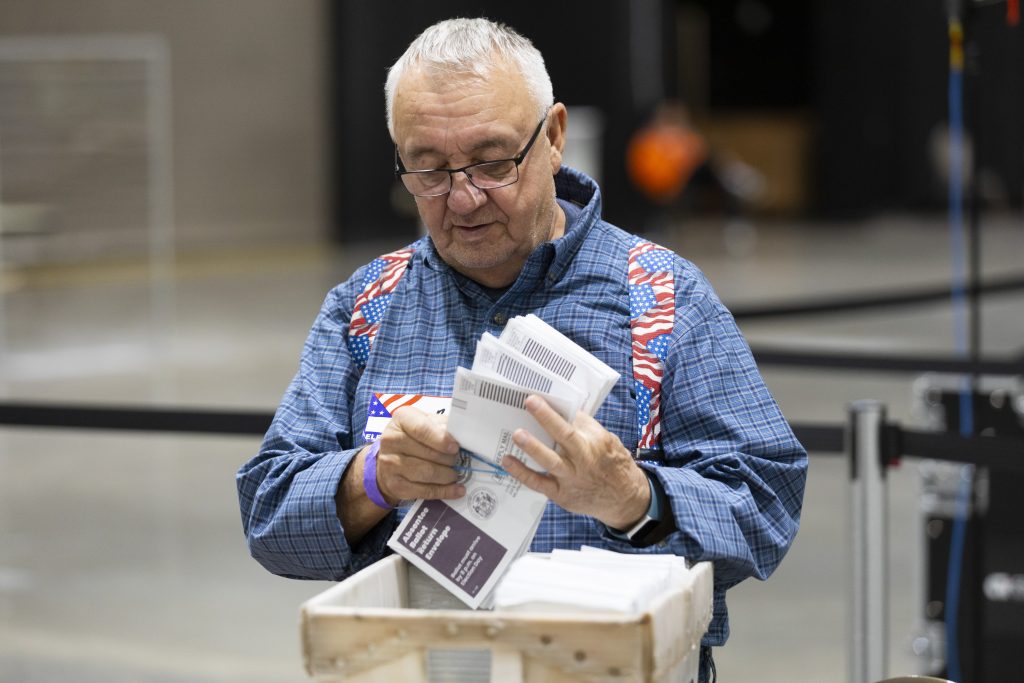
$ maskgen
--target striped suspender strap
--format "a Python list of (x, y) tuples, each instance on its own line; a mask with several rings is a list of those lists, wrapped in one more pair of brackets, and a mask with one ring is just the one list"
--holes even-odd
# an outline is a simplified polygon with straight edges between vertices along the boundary
[(397, 285), (407, 269), (409, 261), (414, 251), (414, 247), (410, 246), (379, 257), (368, 265), (362, 280), (362, 290), (356, 299), (351, 319), (347, 344), (352, 357), (360, 367), (365, 367), (368, 360), (370, 350)]
[[(650, 242), (638, 239), (628, 253), (628, 283), (631, 323), (632, 368), (636, 393), (637, 432), (637, 452), (656, 451), (660, 446), (660, 393), (668, 344), (674, 321), (674, 282), (671, 251)], [(397, 284), (405, 273), (415, 247), (408, 247), (377, 258), (369, 264), (363, 277), (361, 293), (357, 296), (351, 320), (347, 344), (352, 357), (360, 367), (365, 367), (372, 345)]]
[(674, 322), (675, 302), (672, 252), (651, 242), (638, 239), (629, 252), (628, 281), (630, 306), (632, 347), (632, 362), (636, 396), (637, 426), (637, 454), (660, 450), (661, 422), (660, 396), (669, 342)]

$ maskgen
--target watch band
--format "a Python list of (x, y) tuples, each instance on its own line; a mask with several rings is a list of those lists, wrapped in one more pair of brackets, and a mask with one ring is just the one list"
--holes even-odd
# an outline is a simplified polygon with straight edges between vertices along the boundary
[(647, 547), (663, 540), (675, 529), (675, 523), (667, 497), (656, 475), (644, 467), (644, 473), (648, 480), (651, 494), (651, 501), (647, 511), (641, 519), (628, 530), (621, 531), (608, 528), (613, 536), (628, 542), (634, 547)]

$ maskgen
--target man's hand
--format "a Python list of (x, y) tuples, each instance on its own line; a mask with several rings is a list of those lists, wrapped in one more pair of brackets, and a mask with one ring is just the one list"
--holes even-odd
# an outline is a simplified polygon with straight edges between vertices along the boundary
[(380, 437), (381, 446), (377, 459), (377, 483), (379, 489), (389, 503), (396, 505), (400, 500), (419, 499), (451, 499), (461, 497), (465, 492), (464, 487), (455, 483), (459, 476), (453, 468), (459, 448), (458, 442), (445, 430), (446, 421), (444, 417), (425, 413), (412, 406), (398, 409)]
[(513, 434), (514, 442), (548, 472), (538, 473), (510, 454), (503, 458), (502, 465), (510, 474), (529, 488), (544, 494), (555, 503), (569, 511), (589, 515), (616, 529), (626, 529), (642, 517), (650, 505), (650, 488), (646, 476), (620, 441), (595, 420), (582, 412), (578, 413), (572, 423), (567, 422), (541, 397), (534, 395), (527, 399), (526, 408), (557, 444), (558, 452), (547, 447), (521, 428)]
[[(394, 416), (380, 437), (380, 447), (377, 458), (377, 487), (386, 500), (393, 505), (404, 499), (448, 499), (462, 497), (465, 493), (464, 487), (455, 483), (458, 476), (453, 468), (459, 444), (445, 431), (446, 418), (425, 413), (413, 407), (404, 407), (395, 411)], [(336, 495), (336, 509), (348, 542), (353, 546), (389, 512), (379, 507), (367, 497), (363, 484), (367, 446), (357, 454), (343, 476)]]

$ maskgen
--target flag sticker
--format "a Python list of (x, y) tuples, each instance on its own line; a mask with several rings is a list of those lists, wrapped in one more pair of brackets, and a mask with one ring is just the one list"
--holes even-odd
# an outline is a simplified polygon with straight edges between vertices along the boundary
[(410, 394), (375, 392), (371, 396), (368, 406), (366, 426), (364, 432), (364, 440), (369, 441), (377, 440), (398, 409), (407, 406), (413, 406), (428, 413), (447, 415), (451, 404), (451, 398), (425, 395), (421, 394)]

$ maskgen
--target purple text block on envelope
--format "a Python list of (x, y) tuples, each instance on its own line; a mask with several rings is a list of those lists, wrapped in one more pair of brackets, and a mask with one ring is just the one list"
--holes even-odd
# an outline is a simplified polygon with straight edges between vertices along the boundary
[(403, 546), (410, 550), (472, 597), (476, 596), (507, 552), (506, 548), (486, 534), (443, 501), (424, 501), (398, 541)]

